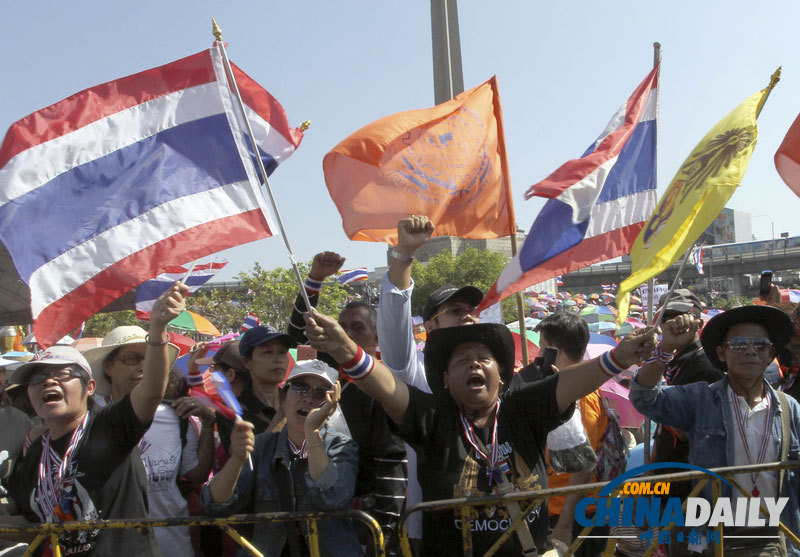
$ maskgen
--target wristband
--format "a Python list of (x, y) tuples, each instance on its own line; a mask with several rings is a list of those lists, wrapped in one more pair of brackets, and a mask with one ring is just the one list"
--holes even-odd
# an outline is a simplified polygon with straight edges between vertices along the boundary
[(390, 256), (395, 259), (403, 262), (410, 263), (414, 261), (414, 256), (407, 255), (400, 252), (395, 248), (393, 248), (390, 253)]
[(310, 294), (316, 294), (320, 292), (323, 285), (323, 281), (320, 281), (313, 279), (309, 275), (305, 280), (304, 286), (307, 293)]
[(614, 349), (611, 350), (600, 355), (599, 360), (599, 364), (603, 372), (612, 377), (618, 375), (626, 369), (626, 368), (617, 362), (613, 355)]
[(355, 357), (349, 361), (342, 364), (340, 370), (352, 380), (359, 380), (363, 379), (369, 375), (374, 367), (374, 361), (370, 355), (363, 351), (363, 349), (359, 346)]
[(156, 347), (162, 347), (168, 344), (169, 342), (169, 337), (165, 340), (161, 342), (152, 342), (149, 333), (145, 335), (145, 343), (148, 345)]
[(653, 355), (651, 359), (656, 359), (661, 363), (666, 365), (670, 363), (674, 357), (673, 353), (663, 350), (660, 342), (653, 351)]

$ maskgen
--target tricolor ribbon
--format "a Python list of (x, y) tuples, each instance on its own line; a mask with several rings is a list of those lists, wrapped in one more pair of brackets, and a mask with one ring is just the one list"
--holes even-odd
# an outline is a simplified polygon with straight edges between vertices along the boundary
[(495, 407), (494, 420), (490, 442), (491, 446), (491, 456), (487, 455), (481, 447), (483, 445), (478, 439), (475, 434), (472, 423), (466, 418), (462, 412), (459, 413), (465, 436), (469, 444), (486, 463), (489, 469), (489, 486), (492, 486), (496, 466), (499, 459), (498, 426), (498, 419), (500, 404), (500, 400), (498, 399)]

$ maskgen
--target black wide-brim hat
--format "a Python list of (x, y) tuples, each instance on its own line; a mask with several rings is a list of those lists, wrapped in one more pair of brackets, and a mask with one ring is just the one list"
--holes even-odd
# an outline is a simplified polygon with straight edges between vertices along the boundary
[(511, 383), (514, 371), (514, 359), (515, 349), (512, 334), (506, 326), (501, 324), (485, 323), (452, 327), (442, 328), (431, 331), (427, 337), (424, 355), (426, 377), (430, 388), (433, 393), (440, 396), (445, 394), (443, 374), (446, 370), (452, 353), (457, 346), (467, 343), (476, 342), (485, 344), (491, 351), (498, 365), (501, 379), (506, 387)]
[(793, 333), (792, 323), (787, 315), (779, 309), (769, 306), (750, 305), (728, 310), (713, 317), (705, 326), (701, 334), (701, 342), (705, 353), (709, 360), (719, 369), (726, 369), (725, 364), (719, 360), (715, 349), (721, 345), (728, 330), (733, 326), (740, 323), (755, 323), (761, 325), (767, 330), (768, 336), (776, 351), (780, 351), (791, 338)]

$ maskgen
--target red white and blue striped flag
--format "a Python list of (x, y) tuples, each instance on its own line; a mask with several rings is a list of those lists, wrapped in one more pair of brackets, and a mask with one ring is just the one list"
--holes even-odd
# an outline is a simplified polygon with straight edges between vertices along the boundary
[[(146, 281), (136, 288), (136, 317), (141, 320), (149, 320), (152, 307), (157, 299), (173, 285), (175, 281), (180, 280), (186, 275), (188, 268), (180, 267), (169, 268), (166, 272), (161, 274), (154, 279)], [(185, 282), (189, 289), (190, 294), (194, 292), (207, 282), (228, 263), (226, 261), (195, 266)]]
[(240, 329), (243, 332), (249, 329), (256, 327), (260, 325), (260, 320), (256, 314), (251, 312), (247, 316)]
[[(0, 148), (0, 238), (7, 248), (22, 280), (29, 285), (35, 334), (43, 346), (49, 346), (82, 321), (140, 283), (171, 268), (228, 248), (272, 235), (272, 229), (251, 154), (218, 51), (213, 48), (171, 63), (87, 89), (28, 116), (11, 125)], [(265, 165), (270, 172), (299, 146), (303, 133), (289, 126), (281, 105), (266, 91), (234, 65), (234, 71)]]
[(336, 279), (339, 282), (344, 285), (350, 284), (354, 282), (363, 281), (368, 281), (368, 272), (366, 267), (349, 270), (341, 271), (339, 275)]
[(655, 208), (656, 198), (656, 119), (658, 72), (657, 66), (640, 84), (628, 100), (617, 112), (599, 137), (580, 158), (568, 161), (544, 180), (533, 186), (526, 193), (526, 198), (536, 196), (549, 198), (535, 220), (521, 249), (506, 267), (481, 303), (480, 308), (486, 307), (526, 287), (589, 265), (628, 253), (633, 242)]

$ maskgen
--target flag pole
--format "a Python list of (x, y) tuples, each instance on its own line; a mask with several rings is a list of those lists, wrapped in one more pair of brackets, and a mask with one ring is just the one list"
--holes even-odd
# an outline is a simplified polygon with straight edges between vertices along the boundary
[[(246, 113), (244, 104), (222, 40), (222, 31), (212, 17), (212, 34), (216, 40), (215, 45), (220, 53), (230, 86), (234, 92), (241, 115), (253, 148), (259, 172), (269, 199), (285, 244), (286, 250), (299, 285), (301, 294), (308, 310), (311, 311), (311, 304), (307, 293), (296, 261), (290, 246), (269, 180), (263, 161), (258, 153), (258, 144)], [(308, 122), (304, 122), (303, 127), (308, 128)], [(269, 220), (265, 210), (264, 217)]]
[[(656, 95), (655, 116), (654, 120), (655, 124), (655, 134), (656, 140), (655, 145), (656, 155), (654, 158), (654, 173), (657, 181), (657, 170), (658, 122), (660, 85), (660, 68), (659, 72), (656, 90)], [(650, 453), (651, 421), (646, 417), (644, 431), (644, 465), (650, 464)], [(647, 324), (653, 323), (654, 293), (654, 288), (655, 282), (653, 277), (648, 282)], [(661, 44), (658, 42), (653, 42), (653, 68), (659, 66), (661, 59)]]
[[(494, 75), (491, 80), (493, 95), (492, 99), (495, 116), (497, 122), (498, 146), (502, 153), (501, 160), (502, 173), (505, 181), (506, 201), (510, 231), (511, 248), (512, 258), (517, 254), (517, 236), (515, 216), (511, 191), (510, 176), (507, 158), (502, 112), (496, 78)], [(529, 359), (522, 292), (517, 290), (516, 296), (518, 317), (520, 333), (520, 341), (523, 366), (529, 363)]]

